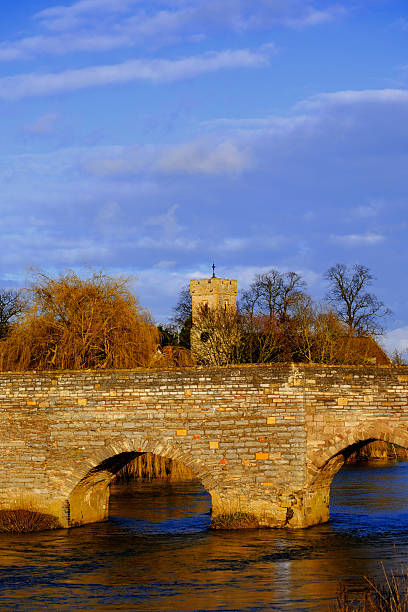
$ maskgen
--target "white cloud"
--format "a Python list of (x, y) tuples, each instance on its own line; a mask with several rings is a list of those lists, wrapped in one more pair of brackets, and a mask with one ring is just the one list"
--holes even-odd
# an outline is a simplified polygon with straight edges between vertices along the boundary
[(178, 222), (176, 218), (176, 212), (178, 208), (177, 203), (168, 209), (165, 213), (153, 216), (148, 217), (144, 222), (144, 226), (149, 227), (157, 227), (161, 230), (161, 234), (167, 238), (172, 238), (179, 234), (183, 228)]
[(134, 241), (134, 246), (141, 249), (156, 250), (181, 251), (191, 251), (196, 249), (198, 245), (198, 241), (194, 239), (190, 239), (183, 237), (176, 238), (166, 237), (153, 238), (149, 235), (146, 235), (139, 238)]
[[(340, 91), (332, 93), (322, 93), (300, 101), (290, 109), (288, 116), (272, 115), (261, 117), (219, 118), (203, 122), (202, 127), (207, 130), (213, 132), (239, 135), (248, 142), (251, 136), (256, 138), (264, 136), (288, 140), (292, 138), (297, 139), (297, 146), (301, 145), (305, 139), (310, 140), (315, 136), (322, 138), (330, 131), (336, 129), (339, 134), (331, 144), (342, 144), (348, 140), (348, 134), (353, 134), (366, 125), (370, 132), (371, 137), (381, 134), (382, 129), (388, 130), (392, 122), (383, 127), (384, 121), (390, 119), (396, 108), (403, 112), (408, 110), (408, 89), (384, 89), (382, 90), (356, 90)], [(376, 121), (376, 112), (381, 121), (373, 132), (371, 125)], [(396, 133), (401, 133), (401, 127), (394, 122)], [(382, 152), (376, 148), (372, 153), (377, 155)]]
[(153, 147), (146, 146), (142, 147), (135, 146), (125, 147), (113, 145), (109, 147), (95, 148), (86, 158), (83, 163), (84, 170), (89, 174), (101, 177), (117, 176), (131, 176), (154, 167), (157, 154), (157, 150)]
[(225, 238), (219, 245), (217, 250), (229, 252), (230, 251), (234, 252), (235, 251), (240, 251), (245, 249), (249, 246), (251, 241), (247, 238)]
[(332, 93), (322, 93), (311, 97), (298, 104), (297, 107), (301, 109), (315, 109), (319, 107), (323, 107), (345, 105), (354, 105), (358, 103), (408, 103), (408, 90), (402, 89), (382, 89), (380, 90), (345, 90)]
[(362, 218), (371, 218), (379, 215), (380, 211), (385, 208), (385, 202), (378, 200), (374, 200), (367, 204), (356, 206), (353, 211), (356, 216)]
[(314, 26), (333, 21), (339, 17), (344, 15), (346, 11), (344, 7), (337, 5), (324, 10), (317, 10), (310, 6), (303, 12), (297, 16), (287, 17), (285, 20), (285, 24), (290, 27), (299, 28), (304, 28)]
[(124, 34), (120, 35), (116, 34), (92, 32), (91, 34), (87, 33), (79, 33), (73, 34), (69, 33), (61, 34), (57, 36), (48, 36), (40, 35), (28, 37), (21, 40), (17, 43), (9, 44), (4, 43), (0, 44), (0, 61), (9, 61), (30, 58), (37, 55), (65, 55), (68, 51), (75, 52), (81, 51), (90, 52), (96, 52), (109, 50), (121, 47), (128, 47), (132, 46), (132, 36)]
[(100, 14), (104, 12), (113, 13), (119, 13), (127, 10), (141, 1), (139, 0), (81, 0), (70, 5), (59, 5), (47, 8), (35, 14), (34, 17), (39, 20), (52, 23), (56, 20), (65, 19), (71, 20), (73, 18), (86, 14)]
[(161, 260), (159, 261), (153, 265), (154, 268), (167, 270), (174, 267), (176, 265), (176, 261), (172, 260)]
[(7, 61), (43, 54), (63, 54), (80, 51), (102, 51), (117, 48), (151, 45), (160, 46), (186, 40), (190, 42), (199, 41), (217, 31), (231, 30), (237, 34), (252, 30), (269, 30), (274, 27), (305, 28), (331, 22), (346, 13), (342, 4), (334, 5), (328, 0), (326, 7), (316, 8), (311, 0), (287, 0), (283, 1), (257, 0), (189, 0), (183, 1), (171, 0), (151, 1), (133, 0), (82, 0), (69, 5), (59, 5), (47, 8), (34, 16), (37, 22), (46, 32), (23, 38), (14, 42), (3, 42), (0, 46), (0, 60)]
[(176, 60), (155, 59), (149, 60), (130, 60), (119, 64), (94, 66), (55, 73), (30, 73), (0, 78), (0, 98), (10, 100), (27, 97), (47, 95), (99, 86), (140, 80), (154, 82), (168, 82), (180, 80), (223, 69), (260, 67), (268, 64), (268, 58), (260, 52), (243, 49), (208, 53)]
[(335, 235), (333, 233), (330, 237), (330, 240), (335, 243), (341, 244), (345, 246), (351, 247), (358, 246), (372, 246), (384, 241), (385, 237), (381, 234), (373, 232), (369, 232), (362, 234), (355, 234)]
[(136, 175), (142, 172), (155, 172), (167, 174), (191, 174), (214, 175), (238, 174), (250, 168), (252, 162), (249, 150), (231, 141), (218, 142), (213, 138), (203, 138), (196, 140), (165, 147), (112, 147), (107, 150), (102, 150), (100, 155), (95, 154), (93, 158), (89, 156), (84, 163), (85, 171), (96, 176), (105, 177), (122, 177)]
[(392, 24), (394, 28), (395, 27), (404, 31), (408, 31), (408, 21), (405, 17), (401, 17)]
[(408, 353), (408, 326), (404, 326), (387, 332), (382, 339), (382, 343), (384, 344), (387, 351), (391, 353), (395, 350), (402, 352)]
[(249, 153), (241, 149), (233, 142), (224, 142), (214, 146), (204, 141), (193, 142), (167, 148), (162, 154), (158, 161), (158, 169), (164, 172), (198, 173), (212, 175), (216, 175), (228, 173), (240, 173), (251, 165)]
[(82, 0), (67, 6), (53, 6), (37, 13), (34, 17), (51, 29), (69, 28), (77, 24), (80, 18), (89, 17), (94, 19), (103, 14), (129, 13), (145, 26), (159, 16), (165, 23), (170, 16), (174, 19), (173, 28), (200, 23), (208, 25), (225, 25), (237, 30), (266, 28), (271, 26), (308, 27), (331, 21), (346, 13), (345, 6), (339, 3), (334, 5), (329, 0), (326, 8), (317, 9), (310, 0), (287, 0), (283, 1), (258, 0), (255, 5), (252, 0), (186, 0), (182, 1), (172, 0), (165, 0), (145, 2), (141, 0)]
[[(366, 90), (351, 92), (339, 92), (329, 95), (323, 94), (297, 104), (291, 109), (289, 116), (271, 116), (251, 118), (221, 119), (205, 123), (204, 127), (219, 138), (223, 137), (233, 142), (250, 156), (253, 168), (264, 169), (279, 182), (291, 171), (293, 179), (312, 182), (310, 172), (320, 182), (326, 184), (327, 180), (319, 168), (324, 167), (338, 178), (340, 172), (360, 172), (359, 181), (379, 171), (378, 180), (387, 181), (405, 162), (408, 116), (408, 90)], [(383, 208), (382, 195), (385, 191), (372, 190), (368, 182), (363, 195), (368, 198), (370, 210), (359, 207), (354, 211), (348, 206), (346, 211), (361, 217), (371, 215)], [(382, 240), (381, 232), (370, 228), (362, 236), (360, 231), (338, 237), (338, 242), (372, 244)]]

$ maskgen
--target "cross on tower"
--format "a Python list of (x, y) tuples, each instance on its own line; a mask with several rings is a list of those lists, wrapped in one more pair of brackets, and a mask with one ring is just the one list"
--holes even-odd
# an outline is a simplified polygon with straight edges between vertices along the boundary
[(213, 274), (212, 273), (212, 278), (215, 278), (215, 265), (213, 262), (212, 266)]

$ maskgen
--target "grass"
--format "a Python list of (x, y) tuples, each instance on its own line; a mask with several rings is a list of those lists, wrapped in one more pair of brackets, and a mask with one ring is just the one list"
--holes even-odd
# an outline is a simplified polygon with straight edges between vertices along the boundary
[(40, 511), (39, 507), (35, 500), (29, 497), (11, 499), (8, 505), (9, 507), (0, 509), (0, 533), (13, 533), (17, 534), (34, 532), (59, 528), (60, 526), (58, 519), (53, 515)]
[(362, 592), (357, 593), (348, 589), (345, 585), (341, 585), (334, 610), (337, 612), (408, 612), (408, 568), (404, 568), (397, 574), (391, 570), (388, 574), (383, 567), (383, 580), (379, 581), (365, 577), (366, 587)]
[(259, 523), (254, 515), (246, 512), (237, 511), (237, 512), (221, 514), (212, 517), (211, 529), (223, 529), (228, 530), (250, 528), (259, 528)]

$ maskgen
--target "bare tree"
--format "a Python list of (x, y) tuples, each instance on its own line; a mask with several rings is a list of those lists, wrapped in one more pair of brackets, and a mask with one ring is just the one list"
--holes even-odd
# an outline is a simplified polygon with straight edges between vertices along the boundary
[(240, 356), (243, 362), (250, 363), (266, 363), (275, 362), (281, 359), (282, 347), (281, 327), (277, 323), (276, 319), (271, 318), (266, 315), (258, 314), (251, 316), (247, 313), (240, 313), (239, 318), (239, 323), (241, 331), (241, 337)]
[(170, 330), (177, 335), (177, 344), (185, 348), (190, 349), (190, 333), (192, 325), (192, 299), (190, 293), (190, 289), (188, 285), (184, 285), (180, 290), (177, 303), (173, 309), (173, 315), (170, 324)]
[(394, 366), (407, 366), (408, 364), (407, 356), (408, 354), (408, 348), (406, 348), (401, 350), (399, 349), (394, 349), (390, 356), (391, 361)]
[(367, 288), (372, 284), (374, 277), (367, 267), (355, 264), (350, 269), (344, 264), (336, 264), (326, 272), (325, 277), (329, 282), (329, 288), (326, 298), (332, 305), (337, 315), (347, 326), (349, 335), (379, 335), (384, 331), (380, 320), (392, 313), (375, 294), (369, 292)]
[(292, 361), (293, 338), (295, 331), (295, 320), (300, 305), (309, 299), (305, 291), (306, 283), (297, 272), (282, 273), (274, 268), (265, 273), (256, 275), (248, 290), (241, 292), (239, 308), (245, 332), (245, 337), (247, 360), (251, 362), (288, 361)]
[(0, 290), (0, 338), (4, 338), (9, 331), (12, 323), (23, 311), (26, 305), (26, 302), (19, 291), (8, 289)]
[(305, 295), (304, 289), (306, 284), (299, 274), (294, 272), (280, 273), (277, 269), (272, 269), (265, 273), (256, 275), (248, 290), (241, 293), (241, 310), (252, 316), (256, 314), (267, 314), (270, 319), (277, 319), (281, 321), (287, 320), (291, 312), (299, 300), (303, 299)]
[(299, 305), (295, 318), (296, 324), (296, 333), (294, 341), (295, 353), (299, 360), (315, 363), (337, 363), (338, 359), (338, 348), (347, 332), (344, 324), (333, 311), (324, 306), (313, 302), (310, 298)]
[(192, 299), (190, 293), (190, 289), (188, 285), (186, 285), (181, 288), (176, 305), (173, 309), (173, 315), (172, 319), (174, 323), (181, 327), (183, 326), (188, 318), (191, 317), (192, 311)]

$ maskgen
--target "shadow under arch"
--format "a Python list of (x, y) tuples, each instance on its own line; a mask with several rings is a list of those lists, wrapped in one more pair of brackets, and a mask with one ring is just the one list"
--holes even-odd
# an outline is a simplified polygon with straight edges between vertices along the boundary
[(374, 424), (344, 428), (341, 434), (334, 437), (329, 441), (318, 451), (313, 454), (308, 463), (308, 483), (307, 490), (308, 506), (307, 510), (312, 520), (309, 524), (318, 524), (329, 520), (330, 489), (335, 474), (340, 470), (351, 455), (371, 442), (380, 441), (391, 443), (408, 449), (408, 431), (400, 427), (390, 427), (389, 423), (379, 422)]
[(125, 440), (114, 444), (108, 444), (89, 455), (84, 462), (88, 467), (77, 480), (77, 483), (68, 494), (65, 507), (65, 526), (70, 527), (106, 520), (109, 515), (109, 487), (119, 471), (132, 460), (147, 452), (180, 462), (188, 467), (212, 497), (215, 484), (212, 470), (207, 469), (200, 461), (186, 453), (180, 447), (147, 440)]

